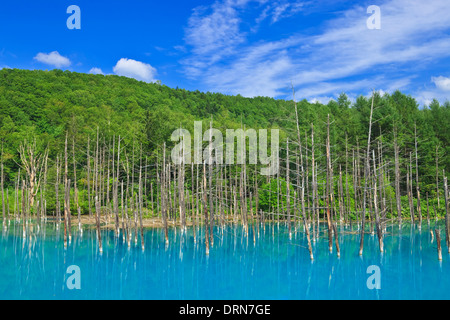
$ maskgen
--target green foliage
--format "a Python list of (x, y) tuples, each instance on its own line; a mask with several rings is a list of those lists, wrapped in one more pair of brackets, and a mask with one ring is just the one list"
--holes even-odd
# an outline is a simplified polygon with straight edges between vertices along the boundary
[[(204, 131), (212, 118), (214, 127), (223, 130), (243, 127), (255, 129), (280, 128), (282, 143), (287, 137), (296, 142), (297, 136), (293, 102), (265, 97), (245, 98), (241, 96), (229, 96), (217, 93), (173, 89), (160, 84), (146, 83), (123, 77), (83, 74), (61, 70), (45, 71), (33, 71), (3, 68), (0, 72), (0, 141), (3, 146), (3, 158), (5, 165), (5, 187), (11, 191), (17, 178), (19, 164), (18, 146), (25, 140), (31, 141), (36, 140), (38, 152), (42, 152), (48, 145), (50, 159), (47, 191), (49, 208), (54, 207), (55, 160), (57, 155), (63, 154), (66, 131), (75, 140), (80, 204), (86, 213), (86, 147), (89, 138), (92, 151), (98, 128), (102, 144), (108, 144), (120, 135), (127, 159), (131, 162), (133, 146), (138, 150), (142, 145), (144, 155), (153, 156), (165, 142), (169, 150), (173, 144), (169, 139), (174, 129), (182, 127), (192, 131), (194, 121), (203, 121)], [(441, 184), (443, 170), (450, 172), (450, 103), (441, 104), (435, 100), (427, 107), (420, 108), (414, 99), (398, 91), (390, 95), (375, 94), (372, 137), (372, 149), (383, 148), (383, 160), (391, 172), (385, 184), (391, 184), (387, 191), (390, 199), (394, 198), (392, 169), (394, 161), (393, 143), (395, 131), (400, 151), (401, 195), (406, 195), (406, 176), (409, 154), (414, 152), (414, 127), (417, 126), (420, 186), (423, 207), (427, 191), (433, 205), (436, 197), (436, 155), (438, 159), (438, 179)], [(315, 151), (318, 168), (325, 168), (326, 117), (330, 114), (330, 137), (332, 148), (331, 153), (334, 169), (348, 166), (349, 196), (353, 200), (352, 169), (352, 152), (363, 154), (367, 144), (371, 98), (360, 96), (353, 104), (344, 93), (338, 99), (325, 105), (304, 100), (298, 102), (299, 124), (303, 146), (311, 152), (311, 124), (314, 126)], [(276, 180), (260, 188), (260, 205), (263, 210), (276, 207)], [(323, 172), (319, 176), (319, 195), (323, 192), (324, 176)], [(281, 180), (281, 191), (285, 193), (286, 183)], [(441, 191), (441, 207), (436, 210), (442, 210), (443, 196)], [(337, 180), (335, 175), (335, 190), (337, 195)], [(271, 196), (265, 189), (274, 191)], [(73, 168), (69, 166), (70, 176)]]
[[(286, 208), (287, 204), (287, 184), (286, 180), (280, 178), (279, 182), (276, 180), (271, 180), (270, 183), (263, 184), (259, 190), (259, 207), (265, 212), (272, 212), (276, 211), (278, 203), (281, 211), (282, 208)], [(294, 203), (293, 199), (294, 197), (294, 193), (292, 185), (290, 183), (290, 202), (291, 210), (293, 209)], [(280, 195), (281, 196), (277, 196), (279, 191)]]

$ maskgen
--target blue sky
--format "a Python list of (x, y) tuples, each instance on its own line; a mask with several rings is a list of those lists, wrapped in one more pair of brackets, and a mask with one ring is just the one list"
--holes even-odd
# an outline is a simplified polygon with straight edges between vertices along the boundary
[[(398, 89), (416, 98), (420, 104), (428, 104), (434, 97), (444, 103), (450, 96), (450, 1), (445, 0), (323, 1), (253, 0), (185, 1), (166, 0), (162, 1), (136, 0), (122, 1), (48, 0), (18, 1), (0, 3), (0, 67), (31, 69), (60, 69), (88, 73), (118, 74), (149, 82), (159, 80), (167, 86), (248, 96), (268, 96), (278, 98), (291, 98), (290, 87), (293, 82), (298, 99), (326, 102), (344, 92), (353, 100), (359, 95), (369, 95), (372, 89), (390, 93)], [(66, 23), (70, 15), (66, 12), (69, 5), (77, 5), (81, 11), (81, 30), (68, 30)], [(366, 9), (371, 5), (379, 6), (381, 14), (381, 30), (368, 29), (366, 22), (371, 15)]]

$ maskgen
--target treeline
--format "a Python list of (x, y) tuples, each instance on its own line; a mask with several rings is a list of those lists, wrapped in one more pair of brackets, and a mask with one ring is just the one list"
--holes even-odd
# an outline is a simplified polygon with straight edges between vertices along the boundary
[[(368, 136), (372, 97), (359, 96), (354, 104), (343, 93), (338, 99), (327, 104), (313, 103), (303, 100), (298, 102), (298, 123), (295, 115), (294, 102), (263, 97), (249, 98), (212, 93), (192, 92), (181, 89), (175, 89), (159, 84), (148, 84), (124, 77), (82, 74), (60, 70), (46, 71), (34, 71), (11, 69), (1, 69), (0, 74), (0, 141), (2, 145), (3, 179), (4, 189), (14, 190), (23, 178), (24, 172), (21, 168), (20, 147), (26, 140), (28, 144), (36, 144), (34, 152), (43, 155), (48, 149), (48, 183), (54, 183), (61, 160), (57, 158), (64, 154), (66, 135), (69, 140), (69, 146), (74, 149), (74, 159), (70, 159), (69, 174), (72, 180), (78, 170), (77, 178), (80, 189), (86, 190), (88, 184), (87, 169), (87, 142), (96, 141), (98, 131), (101, 146), (108, 156), (113, 157), (112, 145), (120, 135), (123, 152), (122, 156), (137, 173), (140, 161), (148, 161), (148, 175), (158, 184), (155, 163), (160, 162), (163, 143), (170, 150), (172, 143), (169, 137), (175, 129), (181, 127), (193, 132), (194, 121), (202, 120), (206, 129), (212, 119), (214, 128), (222, 129), (249, 128), (280, 128), (283, 147), (287, 138), (297, 142), (300, 135), (304, 158), (311, 157), (311, 134), (314, 127), (317, 167), (327, 168), (326, 150), (328, 114), (330, 123), (329, 130), (330, 150), (334, 172), (339, 172), (339, 168), (350, 168), (353, 162), (351, 154), (359, 154), (362, 168)], [(431, 199), (437, 198), (442, 186), (444, 173), (450, 169), (450, 103), (441, 104), (435, 100), (428, 106), (420, 107), (414, 99), (397, 91), (391, 95), (375, 93), (371, 135), (371, 148), (381, 153), (386, 170), (386, 186), (393, 188), (395, 160), (394, 140), (398, 149), (400, 194), (405, 197), (413, 184), (415, 190), (417, 179), (422, 200), (428, 194)], [(56, 203), (49, 191), (48, 207), (54, 207)], [(88, 212), (87, 198), (81, 205), (83, 214)], [(142, 152), (143, 157), (132, 157), (134, 151)], [(274, 182), (261, 179), (260, 184), (269, 185)], [(325, 180), (323, 172), (319, 172), (317, 179)], [(282, 147), (281, 157), (286, 157), (286, 148)]]

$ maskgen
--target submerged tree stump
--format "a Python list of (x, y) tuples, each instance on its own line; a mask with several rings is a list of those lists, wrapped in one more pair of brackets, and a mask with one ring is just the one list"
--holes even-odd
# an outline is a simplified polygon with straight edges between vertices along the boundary
[(441, 242), (440, 233), (438, 229), (435, 229), (437, 243), (438, 257), (439, 261), (442, 261), (442, 253)]

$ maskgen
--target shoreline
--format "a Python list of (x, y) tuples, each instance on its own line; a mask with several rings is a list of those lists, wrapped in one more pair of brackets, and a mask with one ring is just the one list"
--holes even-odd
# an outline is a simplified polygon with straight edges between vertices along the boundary
[[(142, 218), (142, 225), (143, 229), (164, 229), (164, 223), (162, 219), (162, 218), (156, 217), (152, 218)], [(102, 216), (100, 218), (100, 228), (104, 230), (115, 230), (115, 223), (114, 218)], [(82, 216), (81, 215), (80, 220), (82, 227), (96, 228), (96, 217)], [(178, 227), (182, 228), (181, 222), (178, 218), (176, 221), (171, 220), (167, 220), (168, 228)], [(227, 217), (225, 222), (226, 224), (243, 223), (240, 219), (236, 221), (232, 218)], [(78, 225), (78, 216), (71, 216), (71, 224), (72, 228)], [(384, 222), (390, 225), (399, 225), (397, 219), (389, 219)], [(56, 222), (56, 218), (52, 216), (48, 216), (44, 223)], [(194, 223), (191, 221), (186, 221), (186, 227), (193, 227)], [(130, 219), (131, 225), (131, 229), (135, 229), (135, 223), (134, 219)], [(204, 226), (202, 219), (199, 219), (198, 223), (194, 224), (197, 226)], [(412, 224), (409, 219), (402, 220), (402, 224)], [(341, 225), (350, 225), (350, 223), (346, 223), (343, 221), (334, 221)], [(119, 229), (122, 229), (122, 219), (120, 216), (119, 221)], [(11, 217), (6, 219), (9, 223), (15, 219)], [(277, 223), (277, 220), (268, 220), (265, 222), (272, 222)], [(327, 223), (326, 220), (321, 219), (319, 223)], [(140, 223), (138, 219), (137, 224), (137, 228), (140, 229)], [(423, 219), (422, 223), (428, 223), (427, 219)], [(359, 223), (356, 221), (351, 221), (352, 225)], [(33, 219), (29, 222), (34, 221), (30, 224), (34, 225), (35, 219)], [(434, 219), (430, 219), (429, 224), (436, 220)], [(221, 221), (219, 216), (219, 222), (215, 225), (220, 225)], [(253, 224), (249, 219), (249, 227)], [(441, 221), (444, 218), (440, 218), (435, 221)], [(278, 221), (281, 223), (287, 223), (287, 221)], [(62, 219), (60, 224), (64, 224), (64, 220)], [(370, 221), (366, 221), (366, 225), (371, 223)], [(299, 222), (303, 225), (303, 221), (296, 221)], [(413, 223), (418, 224), (418, 220)], [(290, 222), (294, 224), (294, 221)]]

